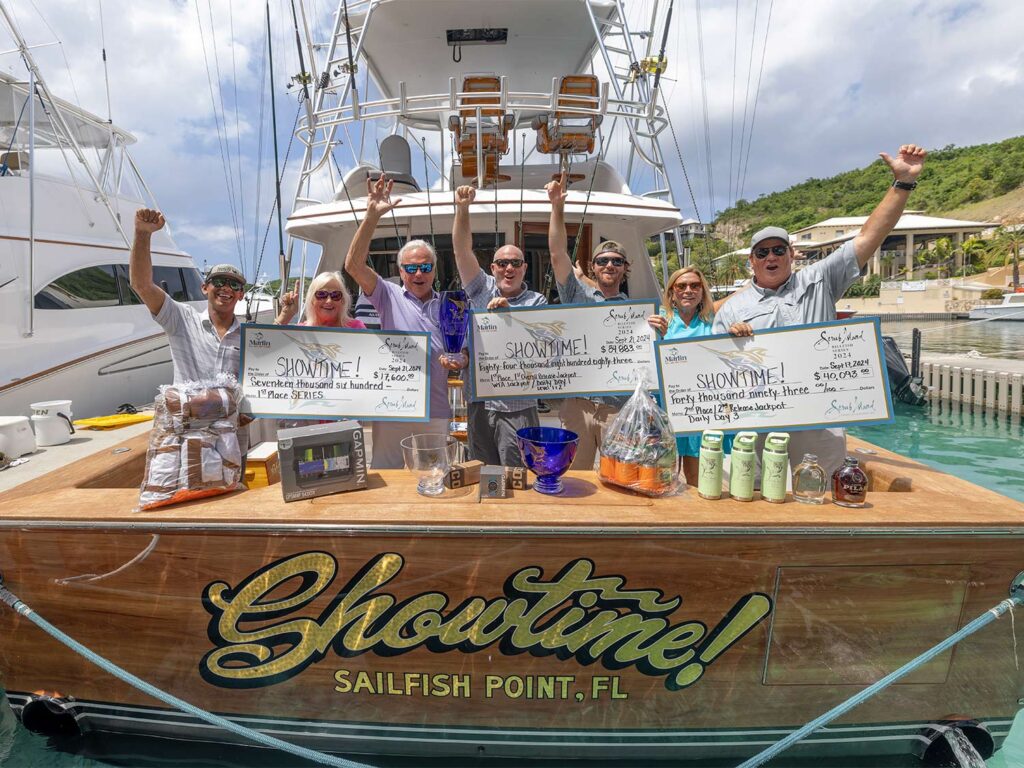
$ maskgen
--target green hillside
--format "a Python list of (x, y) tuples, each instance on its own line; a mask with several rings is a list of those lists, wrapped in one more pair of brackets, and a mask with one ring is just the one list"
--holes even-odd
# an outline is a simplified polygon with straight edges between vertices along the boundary
[[(876, 206), (892, 176), (888, 168), (880, 159), (868, 166), (824, 179), (810, 179), (781, 192), (764, 195), (754, 201), (739, 201), (736, 206), (721, 213), (716, 222), (717, 233), (736, 239), (747, 236), (768, 223), (781, 226), (791, 231), (834, 216), (866, 215)], [(1012, 193), (1024, 184), (1024, 135), (996, 143), (965, 147), (950, 146), (931, 152), (917, 189), (912, 196), (908, 207), (935, 215), (968, 209), (988, 200)]]

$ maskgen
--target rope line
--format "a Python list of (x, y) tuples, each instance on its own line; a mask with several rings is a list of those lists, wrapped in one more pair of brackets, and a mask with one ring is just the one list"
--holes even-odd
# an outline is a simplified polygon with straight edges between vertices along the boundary
[(130, 673), (86, 647), (44, 619), (5, 587), (0, 586), (0, 601), (70, 649), (111, 675), (154, 698), (180, 711), (193, 716), (215, 726), (267, 747), (280, 750), (316, 763), (334, 768), (372, 768), (367, 765), (315, 751), (251, 729), (202, 709), (159, 688)]

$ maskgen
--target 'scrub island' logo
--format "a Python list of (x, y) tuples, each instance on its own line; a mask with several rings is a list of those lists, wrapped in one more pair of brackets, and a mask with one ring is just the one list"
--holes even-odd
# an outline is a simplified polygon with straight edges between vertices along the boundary
[[(664, 676), (666, 689), (677, 690), (698, 682), (706, 667), (763, 620), (772, 611), (771, 599), (763, 593), (743, 595), (711, 631), (698, 620), (671, 621), (668, 617), (683, 603), (680, 597), (668, 599), (657, 589), (626, 589), (623, 576), (594, 576), (594, 562), (580, 558), (569, 563), (547, 582), (540, 567), (524, 567), (506, 579), (501, 597), (470, 596), (450, 609), (448, 594), (428, 591), (402, 600), (381, 590), (399, 575), (405, 563), (400, 554), (384, 553), (374, 557), (339, 590), (317, 617), (302, 615), (303, 609), (327, 590), (337, 575), (337, 561), (326, 552), (306, 552), (280, 560), (250, 575), (234, 588), (219, 580), (204, 589), (203, 604), (212, 617), (208, 634), (215, 647), (200, 662), (201, 677), (213, 685), (230, 688), (261, 688), (288, 680), (332, 652), (347, 658), (370, 652), (390, 657), (421, 648), (437, 653), (453, 652), (472, 653), (496, 646), (504, 654), (554, 655), (561, 660), (587, 665), (597, 662), (611, 670), (633, 667), (647, 676)], [(284, 588), (290, 580), (297, 580), (295, 589)]]

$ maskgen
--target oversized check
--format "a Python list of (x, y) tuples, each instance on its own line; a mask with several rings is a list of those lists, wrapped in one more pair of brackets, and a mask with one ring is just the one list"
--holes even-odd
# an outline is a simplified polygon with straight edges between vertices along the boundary
[(429, 334), (420, 332), (378, 332), (352, 329), (252, 324), (243, 324), (241, 340), (240, 379), (245, 400), (242, 410), (257, 416), (308, 419), (348, 417), (377, 420), (428, 421), (429, 363)]
[(656, 353), (663, 398), (674, 430), (678, 435), (710, 429), (734, 431), (741, 429), (794, 431), (834, 426), (891, 423), (894, 418), (878, 318), (864, 318), (755, 332), (753, 337), (718, 336), (658, 343)]
[(656, 311), (657, 304), (651, 301), (629, 301), (543, 307), (513, 308), (488, 312), (473, 310), (471, 324), (471, 389), (474, 399), (533, 397), (552, 398), (633, 393), (638, 373), (646, 372), (653, 388), (656, 383), (653, 355), (655, 334), (645, 320)]

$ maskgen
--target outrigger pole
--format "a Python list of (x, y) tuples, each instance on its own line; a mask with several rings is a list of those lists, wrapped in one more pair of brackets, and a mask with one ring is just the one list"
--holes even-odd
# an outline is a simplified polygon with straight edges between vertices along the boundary
[(272, 49), (272, 36), (270, 12), (270, 2), (267, 0), (266, 5), (267, 38), (268, 46), (269, 84), (271, 106), (275, 169), (276, 206), (279, 241), (279, 259), (281, 282), (279, 289), (278, 298), (282, 299), (286, 290), (289, 276), (290, 262), (290, 257), (285, 256), (281, 204), (281, 184), (277, 128), (276, 105), (273, 86), (274, 80), (274, 73)]

